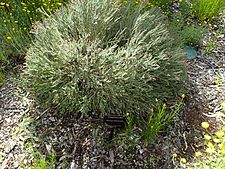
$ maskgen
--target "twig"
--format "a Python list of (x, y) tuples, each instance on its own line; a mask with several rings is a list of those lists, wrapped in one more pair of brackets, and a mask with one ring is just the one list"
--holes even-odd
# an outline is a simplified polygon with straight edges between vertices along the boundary
[(42, 114), (35, 118), (35, 120), (39, 120), (44, 114), (48, 112), (49, 108), (45, 110)]

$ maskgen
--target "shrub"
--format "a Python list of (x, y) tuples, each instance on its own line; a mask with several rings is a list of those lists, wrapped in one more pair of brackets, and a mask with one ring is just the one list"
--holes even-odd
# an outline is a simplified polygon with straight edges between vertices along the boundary
[(194, 46), (199, 45), (201, 41), (206, 33), (206, 29), (201, 26), (195, 25), (191, 25), (184, 27), (184, 29), (180, 31), (182, 39), (185, 45), (192, 46)]
[(164, 10), (164, 11), (168, 11), (168, 6), (174, 1), (172, 0), (150, 0), (148, 1), (150, 6), (153, 5), (153, 6), (157, 6)]
[(207, 33), (207, 29), (205, 27), (195, 24), (197, 23), (191, 23), (189, 20), (185, 21), (185, 18), (181, 17), (174, 16), (174, 17), (170, 22), (170, 30), (172, 34), (176, 37), (177, 41), (177, 43), (180, 43), (182, 47), (183, 46), (196, 46), (200, 45), (202, 40), (206, 34)]
[(191, 0), (192, 4), (192, 8), (193, 12), (198, 18), (201, 21), (208, 19), (209, 20), (213, 19), (214, 17), (218, 15), (221, 10), (225, 7), (225, 1), (223, 0)]
[(48, 159), (43, 155), (39, 152), (34, 152), (34, 157), (32, 167), (29, 168), (34, 169), (54, 169), (56, 166), (56, 155), (52, 153), (49, 153), (47, 157), (48, 157)]
[(146, 3), (147, 7), (147, 9), (157, 6), (158, 7), (164, 11), (168, 12), (169, 8), (168, 7), (171, 3), (172, 5), (173, 0), (120, 0), (123, 2), (136, 2), (134, 3), (139, 4), (143, 2)]
[(29, 50), (26, 59), (26, 68), (23, 75), (26, 84), (37, 99), (43, 105), (55, 107), (64, 112), (78, 112), (87, 113), (93, 111), (100, 114), (118, 114), (148, 111), (154, 103), (155, 98), (172, 103), (177, 100), (177, 96), (183, 93), (185, 74), (182, 50), (173, 44), (174, 41), (167, 30), (164, 21), (164, 17), (158, 12), (154, 10), (146, 12), (142, 14), (142, 6), (137, 8), (133, 8), (131, 3), (122, 5), (112, 0), (77, 0), (75, 5), (71, 4), (68, 7), (64, 8), (55, 15), (48, 18), (42, 23), (37, 25), (35, 33), (35, 42)]

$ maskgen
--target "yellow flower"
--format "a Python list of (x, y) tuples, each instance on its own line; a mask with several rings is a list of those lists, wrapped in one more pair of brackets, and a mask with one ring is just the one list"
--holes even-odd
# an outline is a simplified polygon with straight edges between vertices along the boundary
[(0, 6), (1, 4), (2, 6), (6, 4), (2, 2), (0, 2)]
[(206, 152), (210, 154), (214, 153), (215, 150), (211, 148), (207, 148), (206, 151)]
[(196, 151), (198, 152), (195, 152), (195, 156), (198, 157), (202, 156), (203, 155), (200, 151)]
[(216, 138), (212, 140), (216, 143), (219, 143), (220, 141), (221, 140)]
[(217, 131), (215, 134), (218, 138), (222, 138), (224, 136), (224, 132), (220, 130), (221, 131)]
[(209, 148), (214, 149), (214, 145), (210, 142), (209, 141), (207, 145), (208, 147)]
[(224, 143), (222, 143), (217, 146), (221, 149), (225, 149), (225, 147)]
[(182, 93), (182, 99), (186, 98), (185, 97), (184, 93), (183, 95)]
[(187, 162), (185, 158), (180, 158), (180, 162), (183, 164), (185, 164)]
[(9, 40), (13, 39), (9, 36), (6, 38)]
[(220, 153), (223, 155), (225, 155), (225, 150), (223, 149), (219, 151), (221, 152)]
[(61, 151), (64, 156), (66, 154), (65, 149), (61, 149), (63, 150)]
[(212, 139), (210, 138), (212, 137), (207, 134), (205, 134), (204, 137), (204, 139), (208, 140)]
[(173, 153), (172, 157), (175, 158), (177, 158), (178, 155), (175, 153)]
[(225, 132), (225, 126), (223, 126), (222, 129), (223, 132)]
[(201, 126), (206, 129), (209, 128), (209, 123), (207, 122), (203, 122), (202, 121)]
[(219, 105), (221, 106), (224, 111), (225, 109), (225, 102), (223, 102)]

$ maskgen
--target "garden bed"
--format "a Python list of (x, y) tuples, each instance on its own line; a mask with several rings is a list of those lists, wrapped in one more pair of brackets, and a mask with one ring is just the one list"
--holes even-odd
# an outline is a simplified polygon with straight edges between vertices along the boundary
[[(19, 87), (15, 80), (24, 68), (23, 65), (18, 65), (18, 72), (7, 75), (7, 84), (0, 87), (0, 163), (1, 169), (26, 168), (31, 167), (31, 165), (41, 166), (41, 161), (48, 166), (59, 169), (64, 168), (72, 169), (79, 168), (112, 168), (116, 169), (131, 168), (150, 168), (155, 169), (192, 168), (197, 159), (196, 152), (200, 151), (205, 152), (203, 135), (208, 132), (212, 133), (218, 130), (224, 125), (224, 116), (225, 111), (221, 105), (225, 100), (225, 33), (224, 29), (225, 21), (225, 16), (222, 14), (215, 24), (217, 26), (212, 26), (208, 25), (209, 31), (202, 44), (198, 46), (197, 57), (191, 60), (186, 59), (187, 70), (188, 78), (186, 87), (187, 91), (182, 108), (180, 110), (174, 118), (173, 122), (166, 126), (150, 144), (146, 144), (143, 140), (134, 134), (129, 135), (125, 129), (119, 130), (115, 130), (112, 141), (107, 140), (111, 132), (105, 125), (102, 118), (93, 114), (85, 115), (81, 117), (70, 115), (64, 116), (59, 114), (56, 109), (44, 108), (40, 105), (32, 98), (30, 93)], [(206, 130), (200, 126), (203, 121), (210, 123), (210, 128)], [(139, 133), (140, 129), (136, 125), (133, 130)]]
[[(225, 99), (225, 92), (224, 79), (225, 77), (224, 54), (220, 48), (224, 46), (225, 40), (221, 34), (219, 37), (219, 45), (214, 48), (212, 53), (208, 57), (200, 53), (196, 59), (188, 61), (188, 74), (189, 78), (188, 85), (188, 91), (183, 109), (177, 116), (174, 123), (170, 129), (166, 129), (167, 133), (161, 134), (157, 139), (154, 144), (146, 147), (141, 143), (129, 146), (124, 143), (108, 145), (105, 137), (109, 134), (101, 120), (88, 117), (78, 120), (72, 117), (61, 117), (50, 111), (42, 110), (29, 97), (29, 93), (24, 92), (11, 81), (9, 76), (7, 85), (1, 88), (1, 152), (0, 165), (4, 168), (15, 168), (19, 166), (18, 161), (24, 158), (23, 162), (29, 164), (31, 161), (25, 158), (30, 156), (25, 150), (24, 143), (34, 136), (41, 139), (37, 142), (41, 145), (34, 144), (38, 149), (38, 146), (45, 155), (48, 151), (57, 153), (57, 164), (58, 168), (64, 164), (76, 168), (141, 168), (145, 166), (155, 168), (173, 168), (178, 162), (173, 163), (172, 154), (176, 153), (180, 156), (191, 160), (192, 155), (202, 146), (202, 130), (200, 126), (202, 121), (208, 121), (216, 128), (218, 128), (219, 119), (207, 117), (207, 115), (211, 116), (216, 115), (216, 109)], [(37, 130), (34, 134), (32, 130), (21, 131), (24, 135), (20, 132), (15, 134), (15, 130), (26, 114), (29, 118), (28, 111), (31, 117), (33, 113), (37, 114), (34, 118)], [(115, 139), (122, 137), (121, 132), (117, 132)], [(217, 77), (223, 81), (219, 84), (216, 81)], [(214, 52), (219, 53), (216, 51), (221, 51), (218, 57)]]

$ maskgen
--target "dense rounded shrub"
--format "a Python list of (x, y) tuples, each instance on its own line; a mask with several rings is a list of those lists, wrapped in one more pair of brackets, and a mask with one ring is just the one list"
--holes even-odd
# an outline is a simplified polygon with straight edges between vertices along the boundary
[(130, 4), (120, 4), (113, 0), (77, 0), (73, 3), (59, 11), (55, 16), (51, 16), (36, 26), (35, 32), (35, 40), (26, 57), (26, 67), (23, 78), (33, 94), (39, 102), (46, 106), (51, 106), (65, 113), (75, 113), (80, 112), (84, 113), (93, 112), (102, 114), (120, 114), (133, 112), (137, 113), (147, 111), (155, 104), (155, 98), (172, 103), (183, 91), (184, 86), (185, 72), (182, 52), (178, 47), (174, 45), (174, 41), (167, 30), (165, 20), (159, 12), (153, 10), (143, 13), (142, 7), (135, 8)]

